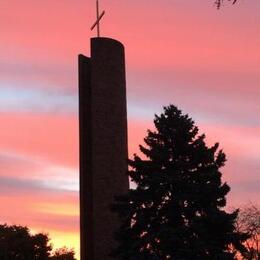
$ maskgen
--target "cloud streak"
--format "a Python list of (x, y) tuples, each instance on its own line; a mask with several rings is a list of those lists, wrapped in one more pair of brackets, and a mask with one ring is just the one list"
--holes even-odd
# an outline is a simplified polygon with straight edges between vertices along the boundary
[(38, 113), (58, 113), (69, 114), (71, 113), (76, 114), (78, 110), (78, 106), (77, 104), (78, 100), (77, 95), (64, 91), (52, 89), (53, 90), (47, 90), (41, 89), (12, 87), (12, 85), (6, 84), (6, 86), (0, 89), (0, 113), (3, 112)]

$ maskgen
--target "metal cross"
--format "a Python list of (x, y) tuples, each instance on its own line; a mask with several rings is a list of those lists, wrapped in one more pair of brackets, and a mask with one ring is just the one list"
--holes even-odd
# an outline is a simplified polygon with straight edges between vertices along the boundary
[(97, 0), (96, 3), (96, 12), (97, 18), (96, 22), (92, 25), (91, 30), (93, 30), (96, 26), (97, 28), (97, 37), (100, 37), (100, 21), (104, 15), (105, 14), (105, 10), (104, 12), (103, 10), (101, 14), (99, 14), (99, 1)]

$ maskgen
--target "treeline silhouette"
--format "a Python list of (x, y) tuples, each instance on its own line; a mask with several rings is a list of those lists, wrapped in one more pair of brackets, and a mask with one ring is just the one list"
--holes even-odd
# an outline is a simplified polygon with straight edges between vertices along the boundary
[(53, 251), (52, 244), (50, 243), (50, 239), (48, 235), (43, 233), (31, 234), (31, 233), (28, 227), (17, 225), (10, 225), (4, 224), (0, 226), (0, 259), (3, 260), (76, 260), (74, 251), (65, 247), (58, 249)]

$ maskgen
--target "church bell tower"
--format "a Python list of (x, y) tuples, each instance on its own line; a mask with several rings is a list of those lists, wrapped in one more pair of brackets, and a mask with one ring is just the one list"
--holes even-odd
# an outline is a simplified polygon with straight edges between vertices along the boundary
[(81, 260), (106, 260), (113, 259), (108, 256), (116, 246), (114, 238), (114, 232), (119, 228), (119, 220), (116, 214), (112, 212), (110, 208), (115, 196), (126, 193), (129, 188), (128, 178), (126, 174), (128, 153), (127, 148), (127, 123), (126, 100), (125, 59), (124, 47), (120, 42), (109, 38), (99, 37), (99, 24), (100, 18), (104, 12), (100, 16), (97, 11), (97, 22), (93, 26), (98, 26), (98, 37), (91, 39), (91, 53), (90, 57), (79, 54), (79, 96), (80, 150), (80, 220)]

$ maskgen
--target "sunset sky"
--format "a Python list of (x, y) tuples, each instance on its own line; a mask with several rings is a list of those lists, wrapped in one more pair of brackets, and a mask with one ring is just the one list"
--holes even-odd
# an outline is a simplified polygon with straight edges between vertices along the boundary
[[(101, 35), (119, 40), (125, 45), (126, 53), (129, 142), (129, 156), (138, 151), (138, 145), (146, 133), (147, 128), (152, 127), (153, 114), (162, 112), (162, 107), (171, 103), (176, 105), (195, 120), (202, 133), (206, 133), (209, 145), (218, 141), (229, 159), (223, 169), (223, 179), (232, 187), (228, 199), (228, 207), (237, 206), (249, 202), (260, 202), (259, 178), (260, 162), (260, 0), (239, 0), (236, 5), (226, 4), (218, 11), (214, 5), (214, 0), (133, 0), (129, 1), (109, 0), (100, 0), (101, 8), (106, 10), (106, 14), (102, 22)], [(35, 232), (49, 232), (55, 247), (66, 246), (75, 248), (77, 252), (79, 247), (78, 158), (78, 119), (77, 54), (82, 53), (89, 56), (89, 40), (96, 34), (89, 29), (95, 19), (95, 0), (1, 0), (0, 5), (0, 198), (0, 223), (28, 225)]]

